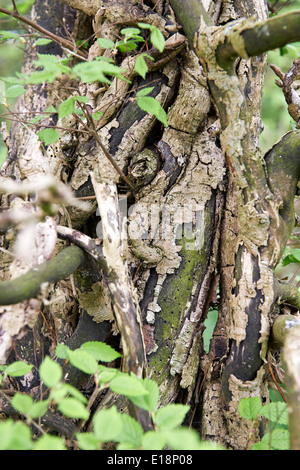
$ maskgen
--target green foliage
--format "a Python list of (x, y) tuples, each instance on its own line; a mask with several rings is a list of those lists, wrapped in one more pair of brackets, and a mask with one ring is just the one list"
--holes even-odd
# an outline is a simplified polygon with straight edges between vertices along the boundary
[[(91, 416), (89, 403), (84, 394), (71, 385), (63, 381), (63, 368), (57, 361), (46, 356), (39, 368), (39, 376), (43, 383), (48, 389), (44, 400), (36, 401), (30, 396), (22, 393), (15, 393), (10, 402), (14, 409), (24, 418), (26, 422), (9, 419), (0, 421), (0, 450), (68, 450), (68, 445), (83, 450), (100, 450), (105, 442), (114, 442), (118, 450), (161, 450), (166, 447), (171, 449), (182, 450), (222, 449), (219, 446), (201, 441), (197, 432), (182, 425), (189, 409), (187, 405), (177, 404), (171, 404), (158, 408), (159, 398), (159, 390), (157, 384), (148, 378), (140, 379), (133, 374), (127, 374), (99, 363), (112, 361), (120, 357), (119, 353), (105, 343), (91, 341), (83, 344), (80, 348), (73, 350), (63, 344), (58, 344), (55, 351), (56, 357), (70, 363), (77, 368), (94, 376), (96, 392), (108, 387), (114, 392), (123, 395), (137, 406), (150, 412), (153, 423), (153, 430), (144, 432), (139, 422), (125, 413), (121, 413), (116, 406), (106, 409), (101, 409)], [(38, 438), (33, 434), (32, 429), (50, 408), (56, 409), (66, 417), (83, 422), (92, 419), (92, 432), (76, 432), (73, 442), (66, 441), (63, 437), (48, 434), (42, 430), (43, 434)], [(8, 376), (22, 376), (30, 372), (33, 366), (22, 361), (17, 361), (7, 366), (1, 366), (3, 381)]]
[[(72, 55), (62, 58), (54, 55), (37, 53), (37, 59), (33, 61), (35, 69), (29, 76), (18, 72), (13, 75), (0, 78), (0, 105), (8, 106), (13, 105), (15, 99), (25, 93), (28, 88), (33, 85), (50, 84), (63, 76), (73, 79), (78, 79), (82, 82), (87, 83), (97, 82), (103, 85), (110, 85), (113, 78), (128, 81), (126, 77), (127, 70), (116, 65), (113, 59), (102, 56), (97, 57), (93, 60), (80, 62), (72, 66)], [(140, 44), (146, 43), (141, 30), (150, 31), (149, 41), (162, 53), (165, 45), (165, 41), (163, 35), (155, 26), (140, 22), (139, 27), (129, 27), (121, 29), (122, 39), (115, 42), (105, 38), (98, 38), (97, 41), (102, 48), (112, 50), (113, 55), (130, 53), (137, 50)], [(51, 112), (46, 110), (44, 115), (35, 116), (30, 122), (33, 126), (52, 114), (58, 114), (59, 120), (75, 113), (84, 117), (84, 110), (88, 100), (86, 96), (70, 95), (59, 105), (58, 110), (52, 109)], [(144, 111), (153, 115), (166, 126), (168, 125), (165, 111), (156, 99), (143, 93), (139, 96), (138, 92), (135, 99), (139, 107)], [(37, 133), (39, 140), (47, 146), (57, 142), (60, 137), (59, 127), (53, 126), (45, 126)], [(149, 71), (147, 61), (154, 60), (150, 55), (142, 52), (137, 52), (134, 68), (135, 72), (144, 79)], [(15, 31), (0, 31), (1, 42), (5, 44), (11, 41), (25, 43), (23, 36)], [(52, 39), (35, 36), (32, 48), (48, 44)], [(98, 112), (90, 117), (97, 120), (101, 117), (102, 113)]]
[(241, 399), (238, 410), (239, 409), (240, 416), (246, 419), (252, 421), (253, 425), (261, 417), (268, 419), (268, 424), (265, 432), (261, 440), (252, 446), (252, 450), (289, 450), (289, 444), (288, 415), (288, 409), (286, 403), (279, 401), (269, 403), (262, 405), (260, 397), (249, 397)]

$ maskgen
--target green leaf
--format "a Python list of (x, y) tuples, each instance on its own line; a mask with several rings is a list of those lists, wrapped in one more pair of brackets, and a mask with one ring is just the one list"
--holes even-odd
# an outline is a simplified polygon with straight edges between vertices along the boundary
[(96, 437), (96, 436), (91, 433), (76, 433), (76, 437), (78, 442), (78, 445), (81, 450), (88, 450), (86, 451), (95, 450), (99, 450), (100, 446), (99, 440)]
[(78, 349), (73, 351), (71, 349), (69, 352), (69, 359), (72, 365), (80, 370), (81, 370), (87, 374), (94, 374), (97, 372), (98, 368), (98, 364), (97, 362), (91, 354), (86, 351)]
[(23, 86), (19, 85), (14, 85), (6, 89), (6, 98), (15, 98), (22, 95), (26, 92), (26, 90)]
[(142, 395), (146, 395), (149, 393), (143, 385), (143, 381), (138, 379), (136, 376), (132, 375), (130, 376), (126, 374), (119, 374), (114, 378), (112, 379), (109, 385), (110, 389), (116, 393), (127, 396), (133, 397)]
[(29, 411), (33, 404), (33, 399), (31, 396), (22, 394), (20, 393), (16, 393), (11, 400), (11, 405), (19, 412), (25, 415), (27, 415)]
[(239, 403), (238, 409), (241, 416), (242, 417), (249, 420), (255, 420), (260, 413), (261, 407), (261, 401), (259, 397), (250, 397), (246, 398), (242, 398)]
[[(24, 423), (20, 421), (12, 424), (10, 431), (10, 437), (9, 442), (6, 442), (6, 446), (5, 450), (31, 450), (33, 445), (30, 428)], [(0, 435), (2, 432), (2, 428), (0, 428)], [(0, 443), (0, 449), (2, 446)]]
[(122, 445), (126, 445), (130, 444), (131, 446), (138, 447), (141, 445), (142, 439), (144, 432), (141, 425), (132, 417), (124, 413), (121, 415), (122, 429), (120, 433), (116, 438)]
[(148, 391), (148, 395), (132, 396), (128, 396), (128, 397), (135, 405), (148, 411), (151, 412), (156, 408), (159, 398), (159, 388), (157, 384), (153, 380), (145, 378), (142, 382), (144, 388)]
[(160, 30), (156, 27), (152, 25), (144, 23), (138, 23), (138, 26), (144, 29), (148, 29), (151, 31), (150, 36), (150, 40), (154, 47), (156, 47), (161, 53), (164, 49), (165, 45), (165, 40), (163, 35)]
[(202, 447), (202, 443), (196, 430), (182, 427), (183, 428), (169, 430), (164, 432), (165, 437), (167, 446), (174, 450), (201, 450)]
[(43, 141), (46, 146), (47, 146), (59, 140), (60, 136), (60, 134), (58, 130), (56, 129), (50, 128), (46, 128), (38, 132), (38, 136), (40, 141)]
[(104, 83), (110, 83), (110, 80), (105, 76), (107, 75), (114, 76), (124, 80), (122, 74), (125, 70), (109, 62), (102, 60), (92, 60), (94, 61), (83, 62), (78, 64), (74, 66), (73, 71), (76, 75), (78, 75), (83, 82), (88, 83), (94, 82), (98, 81)]
[(58, 118), (60, 119), (68, 116), (74, 112), (75, 110), (75, 98), (72, 96), (70, 96), (70, 97), (60, 104), (58, 108)]
[(87, 420), (89, 417), (89, 412), (86, 408), (80, 400), (79, 402), (76, 398), (68, 397), (63, 399), (59, 402), (58, 407), (59, 411), (65, 415), (66, 416), (75, 419), (80, 419)]
[(132, 40), (120, 41), (117, 44), (117, 48), (123, 53), (130, 52), (134, 50), (138, 47), (136, 43), (136, 40), (130, 39)]
[(39, 38), (35, 41), (34, 46), (41, 46), (46, 45), (52, 42), (52, 40), (51, 39), (43, 38)]
[(135, 62), (134, 69), (137, 73), (145, 79), (146, 75), (148, 71), (148, 67), (146, 63), (144, 58), (144, 54), (140, 54), (137, 58)]
[(147, 431), (142, 437), (142, 439), (141, 446), (143, 450), (163, 450), (165, 446), (166, 442), (166, 439), (164, 434), (159, 432), (151, 431)]
[(268, 447), (268, 449), (273, 448), (271, 449), (278, 450), (289, 450), (290, 444), (290, 442), (289, 431), (285, 429), (275, 428), (275, 429), (269, 432), (264, 435), (261, 441), (261, 443)]
[(114, 42), (106, 38), (98, 38), (97, 41), (102, 48), (107, 49), (114, 49), (115, 47), (115, 46)]
[(276, 423), (281, 424), (288, 426), (289, 423), (288, 410), (287, 404), (283, 402), (273, 402), (275, 403), (270, 403), (265, 405), (261, 407), (260, 414), (261, 416), (265, 416), (267, 418), (271, 421)]
[(67, 359), (69, 355), (70, 348), (67, 345), (59, 343), (56, 347), (55, 349), (55, 353), (58, 358), (63, 359)]
[(67, 450), (67, 449), (61, 437), (45, 434), (39, 438), (34, 445), (34, 450), (47, 450), (56, 451)]
[(132, 27), (126, 27), (128, 28), (124, 28), (119, 32), (123, 35), (127, 37), (135, 37), (140, 34), (140, 29)]
[(99, 382), (106, 384), (112, 380), (115, 377), (121, 373), (117, 370), (118, 369), (108, 367), (101, 365), (99, 365), (98, 368), (98, 374), (97, 372)]
[(153, 28), (150, 35), (150, 40), (154, 47), (156, 47), (162, 53), (165, 47), (165, 40), (163, 35), (159, 29), (155, 27), (153, 27)]
[(80, 348), (80, 350), (82, 350), (86, 351), (94, 357), (97, 361), (108, 362), (114, 361), (116, 359), (122, 356), (121, 355), (121, 354), (113, 349), (111, 346), (106, 344), (102, 342), (95, 341), (91, 341), (83, 344)]
[(41, 417), (46, 413), (48, 409), (49, 401), (47, 400), (42, 400), (44, 401), (39, 401), (33, 404), (29, 411), (28, 410), (28, 415), (33, 419), (35, 419)]
[(300, 249), (298, 248), (294, 249), (288, 254), (288, 255), (284, 257), (281, 264), (283, 265), (281, 266), (285, 266), (291, 263), (299, 263), (300, 261)]
[(189, 406), (180, 404), (168, 404), (156, 411), (154, 417), (154, 421), (157, 426), (159, 430), (168, 430), (173, 429), (181, 425), (184, 420), (187, 413), (189, 409)]
[(0, 30), (0, 35), (4, 40), (11, 39), (20, 39), (20, 36), (18, 34), (11, 31)]
[(154, 89), (154, 87), (145, 87), (143, 88), (136, 93), (136, 97), (140, 97), (145, 96), (151, 93)]
[(121, 413), (117, 410), (116, 406), (112, 406), (111, 408), (107, 409), (102, 409), (96, 413), (93, 419), (94, 433), (97, 439), (102, 442), (114, 441), (120, 433), (123, 427)]
[(61, 366), (56, 362), (53, 360), (48, 356), (47, 355), (39, 367), (39, 371), (40, 377), (43, 382), (47, 387), (52, 388), (56, 386), (61, 381), (63, 374)]
[(137, 103), (140, 108), (144, 111), (154, 115), (155, 117), (167, 127), (168, 125), (167, 119), (167, 115), (163, 108), (162, 108), (160, 104), (155, 98), (146, 96), (145, 96), (138, 98)]
[(16, 361), (6, 367), (5, 372), (5, 374), (14, 377), (22, 376), (28, 373), (32, 370), (33, 367), (34, 366), (23, 361)]

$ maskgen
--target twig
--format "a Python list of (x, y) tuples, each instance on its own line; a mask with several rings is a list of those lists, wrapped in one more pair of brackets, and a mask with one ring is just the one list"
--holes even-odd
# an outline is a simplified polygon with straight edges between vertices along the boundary
[(16, 10), (12, 11), (5, 8), (0, 7), (0, 12), (12, 17), (28, 25), (45, 36), (50, 38), (60, 45), (65, 47), (69, 50), (77, 53), (80, 57), (85, 59), (87, 58), (87, 54), (79, 50), (76, 51), (74, 44), (70, 41), (58, 36), (22, 15)]
[(272, 367), (270, 363), (268, 357), (267, 359), (268, 367), (271, 375), (276, 387), (278, 390), (285, 403), (287, 403), (287, 401), (283, 392), (277, 381), (273, 372)]

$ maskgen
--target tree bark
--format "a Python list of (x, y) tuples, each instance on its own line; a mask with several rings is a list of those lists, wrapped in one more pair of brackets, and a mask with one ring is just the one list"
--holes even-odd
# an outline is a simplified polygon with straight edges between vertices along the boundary
[[(23, 112), (29, 108), (39, 112), (67, 97), (68, 86), (77, 86), (81, 95), (87, 96), (92, 113), (102, 110), (103, 114), (91, 135), (62, 131), (60, 140), (43, 151), (34, 131), (18, 123), (12, 126), (12, 145), (5, 168), (5, 177), (32, 182), (49, 173), (70, 186), (77, 198), (92, 198), (89, 206), (75, 207), (62, 200), (61, 209), (52, 216), (59, 239), (55, 251), (69, 243), (79, 245), (62, 250), (74, 250), (79, 259), (63, 278), (80, 265), (81, 269), (65, 282), (58, 275), (48, 280), (54, 284), (37, 306), (55, 327), (55, 341), (66, 342), (74, 347), (94, 336), (122, 349), (124, 370), (154, 379), (160, 386), (160, 404), (179, 402), (191, 405), (187, 421), (197, 429), (203, 439), (212, 439), (234, 449), (246, 449), (250, 424), (238, 414), (238, 404), (242, 397), (255, 396), (268, 397), (268, 380), (264, 361), (267, 351), (273, 307), (283, 293), (274, 280), (274, 271), (294, 227), (293, 203), (299, 177), (299, 130), (288, 133), (263, 157), (258, 147), (261, 124), (260, 112), (267, 50), (282, 44), (277, 34), (280, 27), (287, 35), (282, 42), (299, 39), (297, 25), (299, 14), (269, 20), (264, 0), (238, 1), (169, 1), (173, 10), (168, 9), (167, 2), (117, 0), (89, 1), (67, 0), (60, 5), (65, 26), (75, 40), (95, 36), (117, 41), (121, 28), (143, 22), (156, 25), (166, 37), (166, 53), (159, 53), (153, 48), (147, 51), (155, 60), (149, 62), (150, 72), (144, 80), (134, 72), (134, 56), (119, 57), (120, 65), (127, 69), (125, 82), (115, 78), (107, 89), (95, 84), (57, 82), (51, 87), (35, 86), (18, 100), (17, 111)], [(167, 111), (168, 127), (163, 127), (153, 116), (142, 111), (129, 96), (135, 97), (136, 89), (153, 85), (152, 94)], [(13, 341), (19, 344), (18, 355), (22, 354), (22, 337), (37, 328), (37, 321), (29, 323), (27, 316), (17, 332), (10, 329), (0, 320), (1, 334), (9, 337), (1, 357), (10, 361)], [(46, 7), (51, 13), (59, 2), (36, 0), (32, 20), (53, 34), (64, 35), (57, 29), (56, 16), (41, 14)], [(208, 353), (204, 348), (202, 335), (210, 305), (217, 303), (219, 315)], [(87, 59), (111, 54), (91, 39)], [(57, 45), (43, 46), (42, 53), (63, 55), (64, 40)], [(138, 409), (129, 409), (147, 430), (151, 424), (149, 418)], [(72, 371), (69, 381), (80, 387), (86, 378)], [(128, 217), (126, 238), (122, 239), (122, 206)], [(32, 50), (28, 49), (24, 64), (25, 73), (32, 68)], [(6, 268), (2, 286), (12, 286), (9, 274)], [(270, 34), (267, 42), (256, 39), (267, 28)], [(67, 128), (79, 126), (73, 115), (65, 124)], [(2, 235), (2, 246), (6, 249), (15, 245)], [(108, 394), (99, 406), (117, 399)], [(10, 265), (10, 259), (5, 254), (1, 266)], [(13, 201), (7, 197), (2, 202), (13, 208)], [(28, 261), (25, 269), (29, 277), (32, 266)], [(88, 265), (82, 261), (87, 256), (94, 260)], [(96, 196), (102, 221), (98, 219)]]

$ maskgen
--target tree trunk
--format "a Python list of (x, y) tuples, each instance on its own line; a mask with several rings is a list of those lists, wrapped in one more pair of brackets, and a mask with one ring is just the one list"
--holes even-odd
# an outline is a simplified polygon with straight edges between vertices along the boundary
[[(51, 195), (51, 204), (62, 204), (57, 214), (40, 223), (46, 232), (54, 231), (50, 249), (43, 248), (43, 256), (28, 260), (22, 255), (12, 264), (8, 254), (2, 254), (3, 281), (20, 274), (15, 266), (22, 262), (24, 272), (48, 259), (70, 241), (78, 244), (77, 230), (93, 239), (103, 239), (103, 253), (90, 252), (78, 271), (67, 280), (58, 277), (38, 299), (1, 307), (1, 361), (12, 361), (16, 355), (38, 364), (46, 352), (52, 353), (57, 342), (65, 342), (73, 348), (90, 339), (105, 341), (123, 351), (122, 368), (153, 379), (160, 385), (160, 403), (180, 402), (191, 405), (187, 422), (197, 429), (203, 439), (212, 439), (234, 449), (246, 449), (251, 425), (238, 414), (238, 404), (242, 397), (260, 396), (264, 401), (268, 399), (268, 377), (265, 362), (272, 312), (279, 295), (273, 273), (294, 226), (293, 202), (299, 175), (299, 130), (288, 134), (263, 158), (258, 147), (261, 124), (260, 112), (266, 62), (265, 49), (253, 52), (246, 32), (253, 29), (253, 19), (264, 21), (268, 16), (266, 2), (262, 0), (239, 1), (172, 2), (154, 1), (104, 0), (100, 2), (36, 0), (32, 17), (35, 22), (59, 36), (66, 34), (57, 27), (56, 11), (75, 40), (95, 36), (116, 40), (122, 28), (144, 22), (158, 26), (167, 39), (165, 52), (147, 51), (156, 57), (145, 79), (138, 77), (133, 67), (135, 58), (129, 54), (121, 62), (131, 83), (115, 78), (109, 87), (100, 89), (98, 84), (66, 83), (61, 79), (48, 86), (35, 86), (18, 100), (17, 111), (33, 110), (37, 113), (67, 97), (71, 87), (79, 86), (79, 94), (88, 96), (92, 112), (102, 111), (103, 115), (97, 123), (97, 135), (62, 131), (60, 140), (43, 150), (34, 130), (17, 122), (13, 124), (5, 177), (32, 183), (49, 174), (70, 186), (77, 198), (91, 198), (88, 206)], [(143, 112), (130, 97), (143, 86), (153, 86), (152, 94), (167, 111), (168, 127), (164, 127), (153, 115)], [(203, 344), (204, 323), (211, 305), (217, 306), (218, 318), (208, 353)], [(117, 187), (121, 215), (128, 215), (126, 236), (122, 238), (113, 186)], [(30, 199), (3, 196), (3, 205), (31, 207)], [(89, 40), (88, 61), (99, 55), (109, 56), (110, 52)], [(86, 387), (86, 376), (69, 369), (68, 380), (78, 387)], [(116, 209), (114, 230), (114, 249), (108, 244), (112, 206)], [(52, 45), (40, 46), (40, 53), (63, 55), (63, 48)], [(53, 123), (64, 128), (78, 127), (75, 116)], [(30, 71), (35, 52), (28, 47), (23, 70)], [(228, 37), (228, 23), (241, 18), (252, 18), (232, 28), (232, 35)], [(25, 391), (37, 386), (36, 376), (20, 385)], [(7, 249), (14, 244), (3, 233), (2, 246)], [(108, 394), (98, 406), (103, 406), (117, 398)], [(40, 309), (52, 328), (50, 336), (40, 314)], [(148, 428), (147, 417), (140, 417), (139, 412), (130, 410)], [(26, 227), (16, 235), (16, 246), (25, 233)], [(113, 157), (118, 167), (113, 167), (106, 154)], [(35, 243), (42, 243), (39, 232)], [(174, 22), (175, 15), (182, 28)]]

